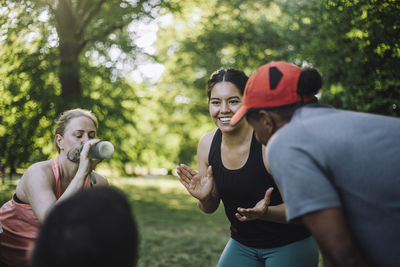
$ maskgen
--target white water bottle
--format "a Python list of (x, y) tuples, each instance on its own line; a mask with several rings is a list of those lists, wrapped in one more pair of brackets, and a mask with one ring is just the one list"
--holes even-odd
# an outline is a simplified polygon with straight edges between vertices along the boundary
[[(92, 146), (90, 151), (89, 154), (89, 158), (94, 159), (104, 159), (111, 158), (114, 152), (114, 147), (112, 143), (108, 141), (101, 141)], [(75, 148), (71, 149), (67, 154), (67, 158), (72, 161), (75, 162), (79, 161), (80, 158), (80, 154), (83, 148), (83, 144), (82, 146)]]

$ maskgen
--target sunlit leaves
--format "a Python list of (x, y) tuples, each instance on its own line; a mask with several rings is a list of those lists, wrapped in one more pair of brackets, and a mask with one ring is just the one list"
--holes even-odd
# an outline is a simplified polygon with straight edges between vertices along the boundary
[[(48, 157), (51, 147), (44, 144), (52, 138), (50, 123), (63, 109), (78, 106), (91, 109), (98, 115), (100, 123), (99, 137), (113, 142), (117, 149), (111, 163), (123, 170), (124, 165), (173, 168), (173, 164), (181, 162), (189, 163), (195, 160), (197, 142), (203, 134), (215, 127), (209, 117), (205, 89), (208, 76), (219, 67), (232, 67), (243, 70), (250, 76), (258, 66), (273, 60), (286, 60), (299, 65), (311, 65), (319, 69), (325, 79), (321, 101), (343, 108), (398, 116), (400, 104), (400, 15), (400, 3), (395, 0), (326, 0), (278, 0), (270, 1), (248, 0), (191, 0), (183, 1), (109, 0), (66, 0), (66, 10), (74, 20), (61, 23), (63, 12), (55, 12), (60, 1), (7, 1), (0, 3), (0, 110), (2, 118), (0, 125), (0, 158), (16, 163)], [(72, 43), (82, 91), (68, 100), (61, 99), (65, 87), (60, 75), (64, 60), (73, 58), (61, 54), (61, 46)], [(146, 71), (142, 63), (150, 58), (164, 65), (165, 69), (158, 82), (143, 79), (142, 85), (129, 82), (124, 78), (133, 72)], [(160, 25), (154, 47), (145, 50), (138, 40), (141, 28), (156, 17)]]
[[(5, 160), (8, 166), (19, 166), (26, 163), (48, 158), (53, 147), (44, 144), (52, 144), (52, 125), (59, 113), (68, 108), (79, 107), (93, 110), (100, 122), (99, 137), (113, 142), (117, 148), (117, 152), (111, 162), (120, 167), (126, 162), (136, 160), (136, 147), (119, 145), (126, 140), (130, 141), (136, 137), (145, 145), (144, 138), (134, 130), (136, 121), (140, 121), (135, 111), (139, 103), (134, 84), (129, 84), (125, 79), (124, 65), (135, 67), (137, 54), (144, 52), (137, 48), (131, 34), (127, 29), (133, 21), (150, 20), (162, 10), (165, 1), (118, 1), (91, 0), (83, 1), (70, 0), (60, 1), (20, 1), (5, 1), (0, 4), (0, 75), (1, 79), (0, 90), (1, 95), (0, 108), (2, 119), (0, 126), (1, 137), (0, 146), (0, 160)], [(69, 94), (71, 84), (82, 89)], [(118, 103), (124, 102), (124, 108)]]

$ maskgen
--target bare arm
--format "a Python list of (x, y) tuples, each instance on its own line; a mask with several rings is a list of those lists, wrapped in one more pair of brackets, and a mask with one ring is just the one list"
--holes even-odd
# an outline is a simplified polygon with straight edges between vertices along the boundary
[[(69, 197), (73, 194), (82, 189), (86, 178), (89, 174), (94, 169), (96, 165), (102, 161), (102, 159), (95, 159), (93, 160), (89, 158), (89, 153), (92, 146), (100, 141), (99, 139), (93, 139), (86, 142), (80, 154), (79, 166), (77, 171), (75, 175), (64, 192), (61, 196), (57, 201), (61, 201)], [(100, 183), (104, 183), (104, 180), (100, 179)], [(96, 178), (100, 176), (95, 174)]]
[[(56, 203), (65, 199), (83, 188), (84, 181), (89, 173), (101, 160), (90, 160), (88, 156), (90, 147), (100, 140), (91, 140), (85, 144), (84, 148), (82, 151), (78, 170), (64, 192), (58, 200), (57, 199), (54, 193), (54, 180), (51, 165), (47, 164), (43, 162), (32, 165), (24, 175), (22, 188), (17, 188), (17, 196), (20, 192), (24, 195), (23, 199), (27, 201), (31, 206), (35, 214), (40, 222), (43, 222), (47, 214)], [(99, 182), (99, 185), (107, 185), (107, 180), (99, 174), (95, 174)]]
[(87, 176), (81, 177), (75, 176), (70, 183), (65, 191), (58, 200), (54, 193), (54, 181), (53, 174), (46, 173), (44, 169), (25, 174), (29, 176), (26, 180), (25, 194), (27, 197), (27, 202), (31, 205), (32, 209), (39, 221), (42, 223), (50, 210), (59, 202), (67, 198), (79, 190), (83, 188), (83, 183)]
[(215, 131), (207, 134), (199, 141), (197, 153), (198, 159), (198, 164), (199, 174), (204, 177), (208, 177), (212, 185), (211, 191), (207, 198), (203, 200), (199, 200), (198, 205), (201, 210), (206, 213), (211, 213), (215, 211), (218, 207), (220, 203), (220, 198), (216, 188), (215, 181), (213, 176), (212, 171), (209, 167), (208, 157), (211, 145), (212, 139), (214, 137)]
[(212, 138), (215, 132), (215, 130), (205, 135), (200, 141), (198, 147), (198, 162), (199, 172), (198, 172), (183, 164), (181, 164), (176, 168), (178, 176), (180, 181), (185, 187), (190, 194), (198, 200), (198, 205), (201, 210), (206, 213), (212, 213), (219, 207), (220, 199), (216, 189), (211, 166), (208, 166), (208, 155), (211, 143)]
[(264, 220), (266, 220), (281, 223), (287, 223), (286, 214), (286, 206), (284, 203), (274, 206), (269, 206), (269, 210)]
[(17, 194), (20, 198), (22, 192), (22, 200), (30, 204), (32, 209), (39, 221), (42, 223), (50, 210), (58, 202), (67, 198), (79, 190), (83, 188), (84, 181), (86, 177), (83, 173), (77, 173), (59, 199), (56, 198), (54, 191), (54, 180), (52, 171), (50, 165), (43, 162), (32, 165), (28, 170), (27, 170), (22, 179), (23, 183), (22, 188), (17, 188)]
[(216, 190), (215, 183), (213, 178), (212, 169), (210, 165), (207, 169), (207, 173), (205, 177), (209, 180), (211, 184), (211, 188), (210, 192), (207, 196), (207, 197), (203, 199), (199, 199), (198, 205), (201, 210), (206, 213), (213, 213), (218, 207), (220, 202), (220, 198)]
[(324, 267), (354, 267), (369, 266), (365, 258), (360, 253), (354, 244), (349, 230), (345, 221), (343, 213), (340, 208), (331, 208), (307, 214), (301, 217), (303, 222), (311, 232), (316, 240), (319, 246), (324, 259)]
[(49, 211), (57, 201), (53, 188), (54, 184), (53, 175), (50, 168), (45, 168), (43, 163), (38, 163), (33, 165), (26, 171), (21, 180), (23, 184), (22, 188), (18, 186), (16, 192), (18, 197), (25, 202), (27, 202), (31, 205), (32, 209), (41, 224), (43, 222), (46, 216)]

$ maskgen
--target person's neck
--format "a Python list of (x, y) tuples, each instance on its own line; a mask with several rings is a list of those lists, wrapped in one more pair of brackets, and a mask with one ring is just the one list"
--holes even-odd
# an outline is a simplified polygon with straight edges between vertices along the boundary
[(290, 120), (284, 120), (277, 114), (273, 112), (268, 113), (270, 114), (271, 120), (274, 125), (273, 133), (274, 133), (284, 126), (286, 124), (290, 122)]
[(222, 135), (222, 143), (227, 146), (233, 147), (235, 146), (239, 146), (251, 140), (253, 133), (253, 128), (245, 121), (244, 120), (241, 124), (236, 127), (233, 131), (224, 133)]
[(276, 128), (274, 132), (278, 131), (278, 130), (291, 121), (287, 121), (277, 120), (279, 121), (275, 121), (276, 125)]
[(74, 163), (67, 159), (67, 157), (60, 154), (59, 157), (60, 173), (61, 179), (65, 180), (63, 181), (68, 181), (68, 183), (74, 178), (78, 168), (78, 164)]

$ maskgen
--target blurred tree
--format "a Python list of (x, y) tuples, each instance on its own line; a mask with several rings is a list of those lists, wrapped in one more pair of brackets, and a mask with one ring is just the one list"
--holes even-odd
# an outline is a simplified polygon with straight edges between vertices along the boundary
[(164, 102), (161, 113), (170, 114), (179, 113), (171, 120), (170, 131), (185, 137), (180, 140), (179, 161), (189, 163), (193, 161), (197, 142), (202, 135), (197, 130), (202, 121), (203, 134), (215, 127), (208, 118), (207, 102), (205, 90), (207, 78), (215, 70), (221, 67), (232, 67), (244, 70), (249, 76), (259, 66), (273, 60), (287, 60), (300, 66), (313, 65), (321, 71), (325, 82), (321, 100), (340, 108), (399, 116), (400, 95), (399, 84), (400, 52), (399, 45), (400, 17), (399, 2), (394, 0), (377, 1), (373, 0), (331, 0), (327, 1), (311, 0), (283, 0), (267, 1), (213, 0), (207, 1), (187, 0), (178, 12), (172, 12), (173, 22), (159, 31), (157, 43), (158, 47), (157, 60), (165, 65), (166, 69), (158, 88), (166, 96), (160, 99), (160, 103)]
[(279, 1), (281, 9), (285, 11), (282, 18), (282, 26), (292, 31), (286, 35), (293, 48), (293, 56), (300, 62), (308, 62), (315, 66), (322, 72), (324, 80), (324, 89), (322, 93), (322, 101), (332, 104), (336, 107), (341, 108), (395, 116), (400, 116), (400, 79), (398, 74), (400, 70), (400, 2), (395, 0), (361, 0), (357, 1), (341, 0), (320, 1), (316, 0), (297, 0), (295, 1)]
[[(273, 60), (287, 60), (300, 66), (312, 65), (321, 71), (325, 81), (321, 101), (341, 108), (399, 116), (400, 94), (399, 63), (400, 57), (400, 3), (395, 0), (326, 0), (275, 0), (269, 1), (243, 0), (164, 0), (133, 1), (123, 0), (52, 0), (24, 1), (8, 0), (0, 4), (0, 116), (0, 160), (6, 159), (9, 166), (47, 157), (53, 150), (49, 143), (52, 138), (51, 130), (56, 117), (65, 109), (78, 106), (91, 109), (98, 115), (100, 122), (99, 136), (116, 144), (117, 152), (111, 162), (121, 168), (128, 163), (151, 167), (173, 168), (174, 162), (195, 163), (197, 143), (201, 136), (215, 127), (209, 118), (205, 86), (210, 73), (221, 67), (232, 67), (243, 70), (249, 75), (259, 66)], [(129, 83), (124, 79), (128, 67), (133, 68), (138, 64), (137, 55), (144, 53), (132, 42), (137, 36), (137, 22), (146, 22), (159, 15), (170, 17), (169, 23), (161, 23), (159, 27), (156, 53), (152, 58), (164, 65), (165, 70), (160, 80), (153, 85)]]
[(118, 151), (110, 162), (121, 165), (134, 158), (135, 148), (121, 145), (128, 139), (135, 138), (135, 132), (131, 133), (125, 130), (134, 126), (135, 108), (139, 102), (134, 89), (140, 86), (130, 84), (124, 79), (126, 65), (133, 70), (137, 64), (136, 55), (145, 53), (132, 41), (137, 37), (138, 31), (135, 27), (139, 22), (146, 23), (151, 21), (165, 6), (174, 11), (173, 1), (151, 0), (140, 0), (136, 1), (124, 0), (47, 0), (30, 1), (20, 0), (7, 0), (0, 3), (0, 81), (0, 112), (4, 119), (0, 123), (0, 159), (5, 161), (8, 166), (23, 166), (30, 162), (47, 158), (54, 151), (49, 143), (53, 136), (52, 132), (55, 120), (62, 111), (76, 107), (92, 109), (98, 117), (100, 122), (99, 137), (113, 141)]
[(267, 5), (256, 0), (240, 1), (215, 0), (207, 1), (189, 0), (184, 3), (181, 10), (172, 13), (173, 21), (159, 31), (157, 42), (158, 52), (155, 59), (164, 64), (165, 68), (162, 79), (157, 87), (163, 97), (159, 100), (163, 108), (159, 114), (168, 114), (169, 126), (169, 132), (179, 137), (179, 147), (178, 162), (189, 164), (196, 164), (196, 156), (197, 144), (202, 135), (216, 127), (209, 117), (206, 89), (208, 79), (212, 72), (222, 67), (227, 68), (231, 67), (242, 70), (249, 75), (260, 65), (271, 60), (287, 58), (289, 54), (286, 41), (279, 31), (280, 27), (275, 22), (280, 14), (278, 7), (270, 0)]

